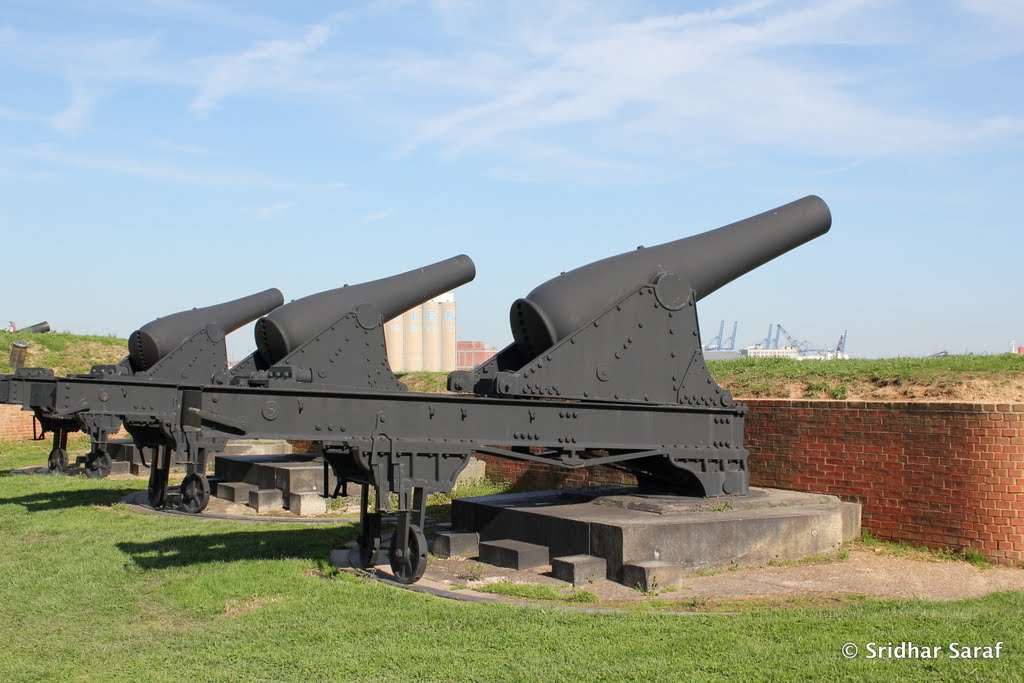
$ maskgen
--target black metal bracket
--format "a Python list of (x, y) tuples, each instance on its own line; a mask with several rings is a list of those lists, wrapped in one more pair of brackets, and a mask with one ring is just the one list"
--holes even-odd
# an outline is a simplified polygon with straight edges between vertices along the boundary
[[(280, 382), (291, 382), (350, 388), (381, 389), (392, 391), (407, 391), (406, 387), (394, 375), (389, 365), (383, 329), (379, 314), (374, 315), (368, 306), (360, 306), (358, 310), (348, 313), (297, 348), (286, 357), (263, 372), (251, 372), (248, 376), (248, 384), (270, 386)], [(246, 375), (232, 370), (241, 383), (246, 381)]]

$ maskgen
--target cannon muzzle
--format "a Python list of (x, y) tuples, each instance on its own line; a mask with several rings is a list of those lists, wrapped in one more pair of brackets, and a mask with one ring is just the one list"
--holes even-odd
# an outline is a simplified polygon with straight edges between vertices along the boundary
[(428, 300), (474, 279), (476, 273), (473, 261), (467, 255), (460, 255), (437, 263), (386, 278), (318, 293), (291, 302), (260, 319), (255, 326), (255, 339), (258, 351), (267, 366), (274, 365), (335, 322), (362, 305), (367, 305), (380, 314), (381, 322), (387, 321)]
[(517, 346), (527, 357), (532, 358), (592, 320), (641, 286), (653, 283), (660, 275), (671, 274), (681, 279), (682, 287), (692, 289), (696, 299), (702, 298), (740, 276), (794, 248), (827, 232), (831, 225), (831, 215), (825, 201), (812, 195), (772, 210), (717, 229), (667, 243), (606, 258), (573, 270), (540, 285), (524, 298), (514, 302), (510, 312), (511, 329)]
[(260, 316), (264, 315), (283, 304), (283, 295), (277, 288), (271, 289), (224, 303), (203, 308), (197, 308), (172, 314), (148, 323), (132, 333), (129, 339), (129, 358), (134, 371), (139, 372), (147, 370), (187, 339), (211, 323), (216, 324), (225, 335)]
[(18, 330), (18, 332), (25, 333), (43, 334), (51, 331), (51, 326), (46, 320), (26, 328)]

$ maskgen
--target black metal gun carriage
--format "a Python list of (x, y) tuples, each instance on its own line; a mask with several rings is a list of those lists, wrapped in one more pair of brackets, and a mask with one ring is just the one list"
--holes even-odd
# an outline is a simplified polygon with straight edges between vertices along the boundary
[(388, 553), (396, 578), (407, 583), (419, 580), (426, 566), (427, 546), (423, 532), (426, 494), (449, 491), (472, 453), (477, 452), (571, 468), (612, 465), (633, 471), (641, 482), (688, 495), (744, 494), (748, 489), (747, 450), (742, 446), (745, 409), (709, 375), (702, 352), (695, 302), (748, 271), (828, 231), (832, 216), (822, 199), (812, 196), (706, 233), (604, 259), (555, 277), (511, 305), (513, 343), (473, 371), (450, 373), (448, 395), (409, 393), (389, 369), (382, 324), (404, 311), (472, 279), (476, 271), (469, 257), (461, 256), (397, 276), (314, 295), (277, 308), (255, 323), (256, 353), (237, 371), (140, 383), (115, 375), (54, 380), (54, 412), (64, 415), (76, 410), (119, 417), (136, 442), (166, 454), (151, 470), (150, 502), (163, 505), (171, 450), (182, 452), (193, 484), (205, 487), (205, 453), (215, 444), (236, 436), (315, 441), (344, 489), (349, 483), (361, 486), (361, 526), (354, 561), (368, 567), (381, 551), (383, 515), (392, 513), (397, 521)]

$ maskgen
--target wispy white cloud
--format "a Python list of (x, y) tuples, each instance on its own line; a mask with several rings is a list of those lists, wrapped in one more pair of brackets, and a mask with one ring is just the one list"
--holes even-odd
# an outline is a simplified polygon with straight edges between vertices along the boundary
[(159, 149), (176, 153), (194, 156), (208, 156), (212, 151), (206, 146), (190, 143), (178, 142), (170, 140), (158, 139), (151, 142), (153, 147)]
[(235, 10), (221, 4), (203, 2), (196, 0), (137, 0), (118, 10), (127, 11), (157, 17), (164, 21), (171, 19), (207, 26), (244, 32), (268, 32), (281, 29), (280, 23), (257, 14), (248, 9), (244, 10)]
[(838, 166), (817, 171), (810, 174), (811, 177), (818, 177), (841, 174), (854, 169), (864, 164), (865, 160), (856, 160), (856, 161)]
[(557, 144), (538, 143), (520, 135), (512, 145), (516, 150), (516, 159), (492, 168), (491, 175), (496, 178), (517, 182), (547, 182), (570, 176), (601, 184), (634, 180), (641, 177), (650, 170), (645, 164), (631, 161), (624, 157), (604, 158), (595, 156)]
[(1024, 116), (998, 116), (984, 118), (974, 127), (968, 133), (972, 140), (981, 142), (993, 140), (1009, 136), (1024, 134)]
[(938, 141), (965, 140), (960, 125), (939, 115), (902, 111), (855, 93), (854, 85), (865, 77), (786, 56), (786, 51), (831, 45), (868, 46), (890, 38), (866, 28), (863, 15), (873, 4), (864, 0), (837, 0), (794, 9), (779, 9), (769, 2), (753, 2), (723, 9), (585, 26), (582, 30), (558, 25), (543, 35), (531, 34), (518, 45), (519, 61), (511, 76), (493, 80), (504, 85), (487, 99), (434, 117), (422, 125), (407, 149), (435, 142), (454, 154), (500, 144), (515, 134), (552, 132), (568, 126), (575, 130), (601, 128), (611, 137), (643, 145), (644, 138), (689, 149), (730, 148), (736, 145), (765, 145), (830, 154), (885, 154), (921, 149)]
[[(11, 34), (16, 54), (74, 81), (93, 84), (107, 94), (123, 87), (173, 85), (188, 98), (188, 109), (198, 117), (207, 116), (233, 97), (257, 95), (282, 102), (298, 93), (322, 97), (309, 102), (345, 112), (347, 125), (361, 116), (395, 140), (398, 155), (429, 149), (449, 157), (487, 152), (492, 174), (507, 178), (549, 179), (559, 175), (633, 177), (659, 166), (698, 163), (706, 167), (753, 149), (792, 152), (846, 161), (934, 150), (947, 151), (1021, 133), (1019, 112), (991, 110), (973, 116), (968, 106), (955, 110), (896, 87), (951, 42), (983, 44), (989, 33), (974, 28), (965, 40), (941, 40), (946, 27), (935, 21), (924, 38), (897, 6), (873, 0), (751, 0), (706, 10), (646, 13), (628, 4), (572, 2), (487, 5), (442, 0), (402, 12), (435, 12), (422, 26), (423, 43), (395, 39), (385, 28), (398, 21), (404, 0), (380, 0), (346, 8), (304, 28), (280, 26), (276, 20), (249, 22), (247, 10), (230, 10), (198, 0), (144, 0), (139, 11), (258, 33), (215, 55), (182, 55), (162, 32), (117, 38), (67, 41)], [(1018, 25), (1024, 6), (1019, 0), (955, 0), (953, 12), (969, 12), (991, 28)], [(96, 102), (81, 92), (50, 124), (67, 133), (81, 128)], [(369, 49), (350, 46), (363, 21), (381, 22), (370, 27), (382, 38)], [(895, 63), (877, 58), (896, 54)]]
[(965, 10), (980, 16), (992, 22), (997, 26), (1008, 31), (1019, 31), (1024, 29), (1024, 3), (1019, 0), (959, 0), (959, 5)]
[(170, 164), (160, 161), (112, 155), (101, 155), (68, 151), (51, 144), (40, 144), (22, 148), (8, 148), (2, 153), (43, 165), (81, 169), (184, 184), (212, 187), (224, 187), (228, 186), (285, 190), (298, 190), (319, 189), (325, 185), (303, 183), (258, 172), (243, 170), (212, 170), (201, 167)]
[(347, 183), (339, 181), (333, 181), (322, 183), (316, 183), (305, 186), (291, 198), (255, 208), (250, 212), (258, 218), (266, 219), (289, 210), (312, 200), (318, 196), (348, 187)]
[(87, 83), (105, 92), (109, 87), (137, 86), (158, 87), (167, 85), (193, 87), (200, 79), (194, 67), (165, 53), (159, 33), (132, 35), (96, 36), (79, 33), (62, 34), (56, 31), (43, 33), (19, 33), (7, 42), (0, 41), (0, 57), (26, 71), (51, 75), (76, 83)]
[(15, 121), (21, 122), (28, 121), (32, 121), (36, 120), (36, 117), (26, 113), (0, 106), (0, 120)]
[(66, 134), (74, 134), (80, 130), (94, 110), (97, 102), (97, 97), (95, 93), (76, 84), (72, 89), (69, 105), (63, 110), (49, 118), (49, 124), (57, 131)]
[(200, 59), (198, 63), (205, 74), (199, 92), (190, 105), (190, 110), (201, 117), (217, 107), (221, 100), (235, 93), (289, 88), (310, 80), (309, 69), (304, 67), (304, 57), (324, 45), (330, 34), (330, 29), (323, 24), (310, 27), (302, 38), (295, 40), (275, 40), (261, 42), (236, 55)]
[(295, 206), (296, 202), (292, 201), (283, 201), (264, 206), (258, 207), (253, 210), (254, 215), (260, 218), (267, 218), (287, 210)]
[(394, 212), (394, 208), (386, 208), (386, 209), (363, 216), (362, 221), (365, 223), (372, 223), (384, 220), (390, 217)]

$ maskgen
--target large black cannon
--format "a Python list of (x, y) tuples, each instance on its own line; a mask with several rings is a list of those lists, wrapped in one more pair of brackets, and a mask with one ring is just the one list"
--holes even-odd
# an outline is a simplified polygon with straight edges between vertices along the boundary
[(533, 398), (558, 397), (587, 401), (676, 405), (728, 410), (730, 414), (716, 419), (732, 428), (714, 438), (699, 440), (661, 454), (620, 463), (643, 479), (650, 476), (675, 485), (679, 490), (697, 494), (746, 493), (747, 485), (746, 450), (741, 447), (744, 407), (733, 405), (732, 396), (710, 377), (704, 359), (695, 302), (749, 271), (826, 232), (831, 227), (831, 214), (824, 200), (811, 196), (708, 232), (606, 258), (565, 273), (546, 282), (512, 304), (509, 316), (514, 342), (474, 371), (452, 373), (448, 388), (457, 391), (473, 390), (477, 396)]
[[(87, 374), (73, 376), (64, 381), (100, 381), (116, 377), (139, 383), (194, 381), (207, 382), (216, 373), (225, 371), (227, 364), (225, 335), (281, 305), (284, 298), (278, 289), (268, 290), (210, 307), (190, 309), (153, 320), (130, 334), (128, 355), (116, 365), (94, 365)], [(91, 450), (84, 458), (85, 472), (92, 477), (104, 477), (111, 469), (112, 461), (107, 444), (109, 435), (118, 431), (122, 423), (120, 414), (116, 412), (117, 394), (98, 394), (94, 406), (85, 401), (57, 405), (58, 380), (49, 369), (30, 368), (20, 370), (5, 379), (0, 402), (15, 403), (34, 411), (44, 433), (52, 432), (53, 444), (48, 463), (51, 471), (60, 472), (68, 469), (67, 437), (70, 432), (85, 431), (91, 436)]]
[[(203, 510), (209, 498), (210, 484), (205, 475), (207, 455), (233, 436), (249, 433), (245, 425), (222, 415), (217, 407), (195, 413), (181, 410), (182, 387), (246, 386), (267, 388), (282, 382), (310, 385), (399, 391), (404, 389), (389, 369), (382, 331), (383, 315), (391, 316), (472, 279), (476, 271), (469, 257), (461, 256), (389, 278), (317, 294), (275, 308), (280, 294), (271, 301), (251, 300), (252, 308), (243, 316), (232, 317), (239, 308), (222, 309), (221, 322), (232, 324), (267, 313), (254, 328), (258, 351), (227, 371), (223, 359), (223, 337), (218, 324), (205, 324), (201, 331), (172, 348), (175, 339), (212, 314), (192, 311), (154, 321), (132, 334), (129, 343), (134, 353), (117, 366), (95, 366), (90, 374), (51, 380), (52, 415), (73, 415), (78, 423), (86, 416), (94, 423), (106, 421), (124, 425), (140, 448), (153, 451), (148, 499), (155, 508), (167, 504), (167, 481), (175, 450), (188, 471), (182, 486), (181, 509), (191, 512)], [(191, 422), (199, 413), (218, 429), (197, 429), (182, 419), (183, 413)], [(220, 346), (189, 346), (202, 335), (219, 340)], [(278, 413), (270, 401), (260, 413), (272, 420)], [(132, 375), (132, 368), (146, 366), (144, 371)]]
[(536, 287), (526, 297), (516, 300), (511, 307), (510, 322), (516, 348), (523, 357), (533, 358), (579, 330), (645, 286), (653, 286), (661, 304), (673, 311), (682, 308), (689, 299), (700, 300), (740, 276), (828, 231), (831, 224), (829, 208), (819, 197), (810, 196), (778, 208), (711, 231), (652, 247), (644, 248), (599, 260), (558, 276)]
[[(204, 380), (209, 379), (205, 369), (212, 366), (227, 367), (226, 348), (218, 342), (227, 334), (281, 306), (284, 302), (282, 293), (278, 289), (272, 288), (261, 292), (227, 302), (202, 308), (195, 308), (156, 319), (144, 325), (130, 335), (128, 343), (129, 353), (127, 359), (134, 374), (149, 372), (151, 376), (167, 374), (168, 370), (159, 366), (181, 355), (184, 344), (197, 335), (216, 340), (212, 346), (203, 345), (203, 350), (209, 353), (223, 353), (223, 363), (219, 357), (215, 362), (204, 364), (195, 370)], [(188, 378), (188, 369), (175, 368), (182, 378)]]
[(274, 311), (257, 322), (255, 333), (256, 345), (264, 363), (269, 366), (282, 362), (301, 346), (325, 329), (325, 324), (332, 323), (350, 314), (361, 327), (374, 329), (381, 324), (430, 299), (472, 280), (475, 276), (475, 266), (468, 256), (461, 255), (387, 278), (318, 293), (293, 302)]
[[(258, 323), (266, 368), (219, 383), (181, 388), (178, 432), (190, 434), (306, 439), (318, 443), (342, 486), (353, 483), (362, 486), (361, 532), (353, 560), (367, 567), (380, 550), (382, 514), (395, 513), (398, 522), (388, 555), (399, 580), (416, 581), (425, 567), (424, 504), (426, 493), (449, 490), (473, 451), (570, 468), (609, 465), (631, 469), (644, 484), (681, 493), (712, 496), (747, 492), (747, 452), (743, 445), (744, 408), (712, 380), (704, 363), (695, 308), (697, 300), (747, 271), (829, 230), (831, 219), (827, 206), (818, 197), (810, 197), (702, 235), (601, 260), (549, 281), (512, 306), (513, 343), (491, 360), (469, 372), (451, 373), (448, 386), (463, 396), (402, 392), (388, 366), (381, 322), (432, 293), (451, 287), (452, 281), (435, 282), (425, 273), (406, 275), (402, 288), (353, 287), (343, 306), (331, 309), (297, 302), (274, 313), (279, 331)], [(374, 509), (368, 505), (370, 490), (376, 490)], [(464, 278), (471, 277), (470, 263), (463, 263)], [(398, 494), (394, 509), (388, 493)]]

